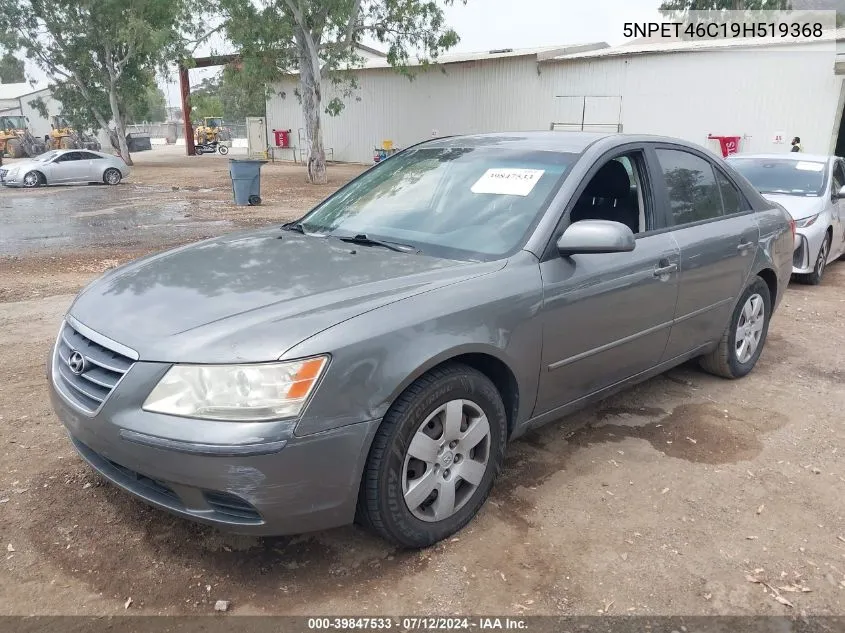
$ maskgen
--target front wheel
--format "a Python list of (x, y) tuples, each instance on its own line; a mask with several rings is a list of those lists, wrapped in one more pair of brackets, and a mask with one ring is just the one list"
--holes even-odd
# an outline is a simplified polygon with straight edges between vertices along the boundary
[(22, 182), (24, 187), (29, 188), (39, 187), (42, 183), (42, 178), (40, 173), (35, 171), (30, 171), (24, 175)]
[(121, 182), (122, 176), (121, 172), (118, 169), (112, 168), (105, 170), (103, 179), (106, 184), (111, 185), (117, 185)]
[(220, 154), (225, 156), (229, 153), (229, 149), (227, 146), (223, 145), (219, 145), (218, 147), (218, 151)]
[(762, 352), (766, 340), (771, 313), (772, 300), (768, 286), (760, 277), (755, 277), (754, 281), (748, 286), (738, 302), (725, 331), (716, 349), (701, 359), (701, 367), (710, 373), (727, 378), (739, 378), (748, 374), (754, 367)]
[(505, 408), (498, 390), (486, 376), (466, 365), (452, 364), (432, 371), (420, 378), (404, 391), (387, 413), (373, 441), (362, 481), (358, 509), (358, 520), (384, 538), (401, 547), (418, 548), (429, 546), (452, 535), (465, 526), (476, 514), (484, 503), (502, 466), (505, 450), (507, 427)]
[(811, 285), (819, 285), (823, 277), (828, 257), (830, 252), (831, 240), (830, 234), (826, 234), (825, 238), (820, 248), (814, 268), (812, 272), (808, 274), (798, 276), (799, 281)]

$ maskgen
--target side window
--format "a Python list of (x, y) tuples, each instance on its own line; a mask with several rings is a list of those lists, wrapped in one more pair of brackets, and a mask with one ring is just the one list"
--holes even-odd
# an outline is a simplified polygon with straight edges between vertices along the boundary
[(843, 167), (841, 161), (835, 161), (834, 165), (833, 174), (833, 178), (832, 191), (835, 192), (842, 188), (845, 184), (845, 172), (843, 172)]
[(716, 218), (724, 215), (719, 191), (711, 164), (707, 161), (689, 152), (678, 150), (657, 149), (656, 153), (661, 167), (668, 194), (672, 214), (675, 226)]
[(633, 151), (607, 160), (590, 179), (571, 212), (570, 217), (571, 222), (596, 219), (616, 221), (627, 225), (635, 234), (654, 229), (652, 222), (653, 214), (650, 207), (651, 199), (647, 192), (643, 154), (639, 151)]
[(84, 152), (79, 152), (80, 158), (82, 160), (95, 160), (100, 159), (100, 157), (92, 153), (82, 151)]
[(80, 159), (80, 152), (68, 152), (58, 158), (56, 162), (67, 162), (76, 161)]
[(715, 172), (721, 193), (725, 216), (748, 211), (750, 207), (744, 196), (736, 187), (720, 170), (716, 169)]

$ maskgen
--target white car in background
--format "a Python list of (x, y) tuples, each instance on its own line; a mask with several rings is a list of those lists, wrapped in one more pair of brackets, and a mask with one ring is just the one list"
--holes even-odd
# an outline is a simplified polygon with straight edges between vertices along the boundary
[(42, 185), (81, 183), (103, 183), (111, 185), (117, 185), (130, 174), (130, 170), (122, 158), (91, 150), (69, 149), (67, 150), (53, 150), (31, 158), (14, 162), (0, 169), (0, 183), (12, 187), (36, 187)]
[(791, 214), (796, 226), (793, 273), (799, 281), (815, 285), (820, 283), (827, 265), (845, 254), (845, 162), (841, 157), (798, 153), (780, 154), (733, 155), (726, 161), (749, 180), (767, 199), (779, 203)]

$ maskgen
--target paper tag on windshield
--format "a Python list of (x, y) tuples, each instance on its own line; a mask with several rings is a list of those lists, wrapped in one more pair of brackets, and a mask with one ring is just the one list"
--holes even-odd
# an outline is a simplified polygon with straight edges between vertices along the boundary
[(801, 161), (797, 163), (796, 168), (798, 170), (819, 172), (824, 169), (824, 163)]
[(477, 182), (471, 188), (471, 192), (479, 194), (492, 194), (525, 196), (529, 195), (544, 173), (545, 170), (505, 168), (494, 168), (487, 170)]

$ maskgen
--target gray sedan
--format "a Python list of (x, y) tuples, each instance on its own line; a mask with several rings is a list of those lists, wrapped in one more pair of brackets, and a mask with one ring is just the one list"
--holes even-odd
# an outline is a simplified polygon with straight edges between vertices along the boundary
[(766, 198), (782, 205), (792, 216), (796, 225), (796, 249), (794, 253), (793, 273), (799, 281), (814, 285), (820, 284), (827, 265), (845, 254), (845, 160), (835, 156), (813, 155), (791, 153), (783, 154), (736, 155), (729, 158), (728, 162), (751, 182)]
[(117, 185), (130, 174), (130, 169), (121, 158), (90, 150), (53, 150), (29, 159), (14, 162), (0, 169), (0, 183), (12, 187), (35, 187), (43, 185), (81, 183), (105, 183), (111, 185)]
[(423, 547), (450, 536), (473, 519), (490, 492), (510, 442), (530, 430), (693, 358), (716, 375), (735, 379), (750, 373), (764, 348), (770, 317), (786, 291), (792, 265), (793, 238), (788, 214), (712, 153), (681, 141), (657, 137), (548, 132), (468, 136), (428, 141), (393, 155), (339, 190), (295, 223), (205, 241), (126, 264), (88, 285), (72, 304), (58, 334), (48, 370), (52, 403), (79, 454), (108, 480), (149, 503), (188, 518), (246, 534), (300, 533), (358, 521), (401, 547)]

